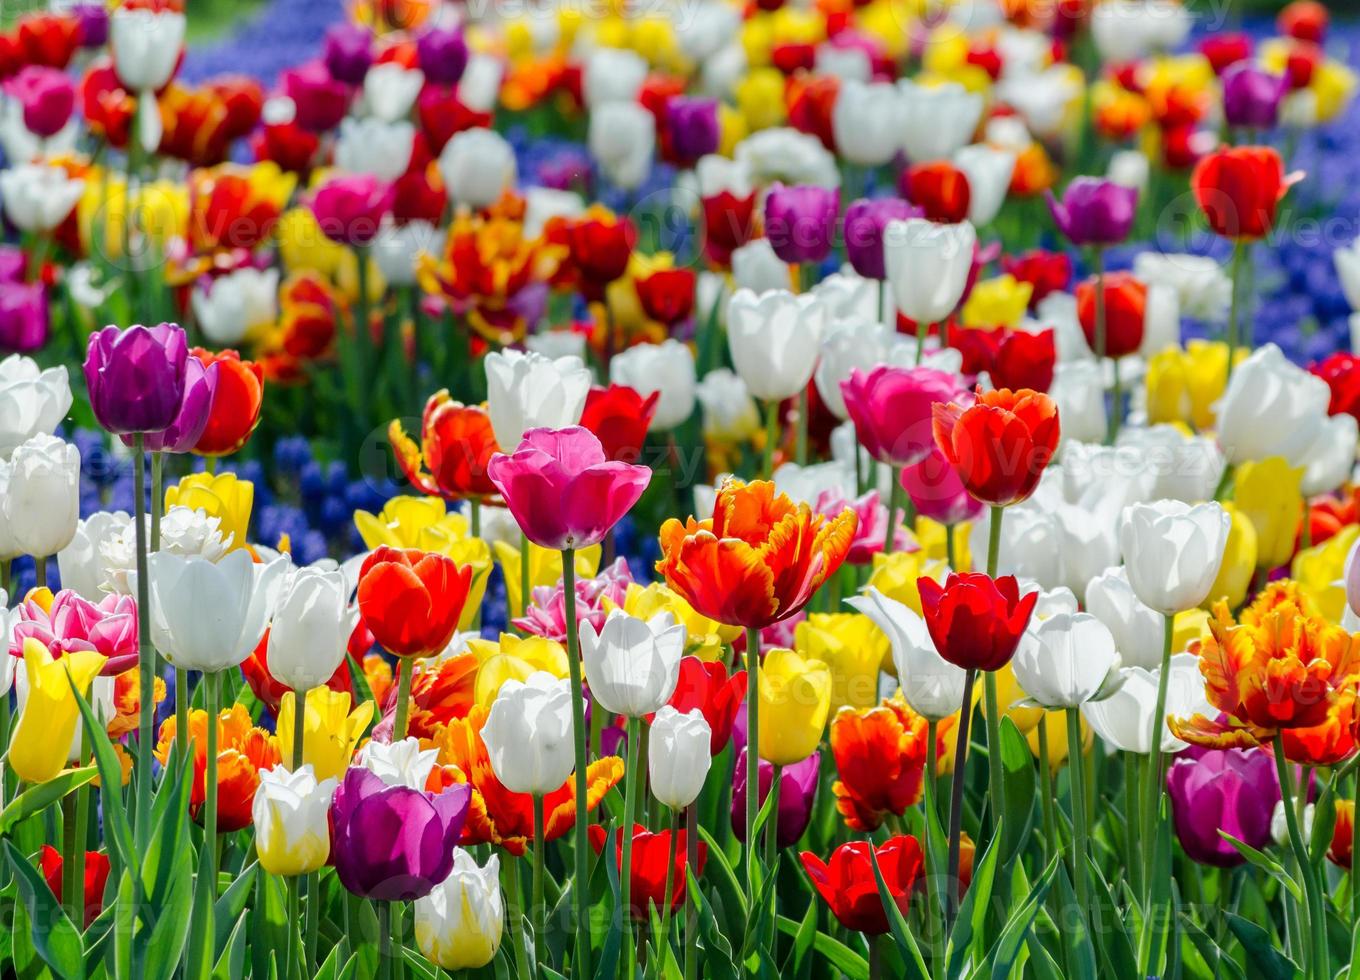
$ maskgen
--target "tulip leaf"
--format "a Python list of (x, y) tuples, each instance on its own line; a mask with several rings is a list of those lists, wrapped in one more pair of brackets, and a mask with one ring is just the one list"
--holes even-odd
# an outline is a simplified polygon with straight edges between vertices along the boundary
[(133, 946), (132, 942), (137, 920), (136, 884), (131, 870), (125, 867), (120, 878), (115, 901), (116, 913), (114, 929), (114, 977), (126, 977), (132, 975)]
[[(249, 915), (242, 914), (228, 935), (224, 929), (220, 931), (227, 936), (211, 975), (214, 980), (231, 980), (245, 975), (245, 959), (246, 949), (245, 944), (248, 931)], [(339, 949), (338, 945), (331, 950), (333, 954)]]
[(729, 943), (717, 925), (717, 918), (704, 895), (692, 868), (687, 863), (685, 870), (687, 878), (687, 893), (695, 903), (695, 915), (701, 931), (703, 958), (703, 975), (717, 980), (736, 980), (737, 975), (732, 962), (732, 951)]
[(1176, 904), (1173, 892), (1172, 859), (1172, 831), (1168, 797), (1162, 795), (1159, 808), (1156, 837), (1152, 843), (1153, 849), (1151, 888), (1143, 914), (1138, 944), (1140, 973), (1162, 975), (1165, 957), (1170, 946), (1170, 936), (1174, 929), (1174, 915)]
[[(371, 689), (361, 666), (351, 652), (345, 654), (352, 685), (354, 689), (354, 704), (359, 705), (366, 701), (375, 700)], [(368, 733), (375, 720), (370, 718), (369, 727), (359, 737)]]
[[(748, 914), (747, 910), (744, 886), (739, 882), (723, 851), (705, 827), (701, 825), (699, 829), (700, 836), (707, 843), (709, 850), (706, 866), (706, 877), (715, 887), (729, 916), (740, 915), (740, 922), (744, 923)], [(734, 923), (730, 917), (726, 923), (726, 933), (735, 934), (739, 931), (740, 923)]]
[(1301, 974), (1299, 967), (1281, 951), (1278, 945), (1261, 926), (1233, 912), (1224, 910), (1225, 920), (1230, 930), (1246, 950), (1254, 974), (1268, 980), (1291, 980)]
[(13, 917), (10, 933), (11, 944), (10, 957), (16, 976), (22, 980), (50, 980), (55, 976), (39, 955), (34, 945), (33, 936), (34, 931), (23, 903), (15, 901), (12, 906)]
[(1119, 912), (1119, 908), (1111, 889), (1097, 862), (1092, 860), (1088, 869), (1095, 886), (1092, 907), (1092, 925), (1103, 964), (1103, 976), (1137, 976), (1136, 955), (1125, 924)]
[[(824, 932), (818, 932), (813, 942), (813, 949), (848, 980), (868, 980), (869, 976), (868, 963), (862, 956)], [(787, 917), (780, 916), (777, 921), (780, 931), (790, 935), (796, 934), (800, 924)]]
[[(1061, 914), (1063, 927), (1058, 930), (1069, 975), (1076, 977), (1097, 977), (1096, 958), (1091, 935), (1087, 925), (1087, 914), (1067, 916), (1067, 910), (1080, 908), (1079, 901), (1064, 865), (1060, 863), (1056, 875), (1058, 898), (1057, 908)], [(1017, 869), (1023, 867), (1017, 863)]]
[(402, 945), (401, 954), (405, 971), (419, 980), (437, 980), (437, 970), (418, 951)]
[(83, 730), (92, 746), (100, 780), (100, 797), (104, 838), (109, 854), (112, 876), (116, 881), (123, 868), (131, 864), (134, 850), (133, 837), (121, 791), (123, 776), (122, 768), (105, 726), (99, 723), (86, 699), (72, 687), (82, 718)]
[(194, 978), (210, 973), (216, 960), (216, 947), (218, 937), (225, 941), (227, 931), (217, 928), (215, 921), (212, 928), (208, 928), (208, 920), (214, 913), (215, 884), (206, 873), (205, 863), (200, 860), (198, 872), (194, 876), (194, 883), (187, 951), (185, 958), (186, 974)]
[(1226, 832), (1220, 829), (1219, 834), (1233, 846), (1249, 863), (1273, 877), (1288, 889), (1296, 902), (1303, 902), (1302, 890), (1294, 879), (1276, 859)]
[(981, 939), (995, 881), (1002, 837), (1000, 826), (994, 834), (980, 862), (975, 865), (970, 884), (963, 896), (946, 949), (946, 976), (954, 977), (961, 976), (970, 951)]
[(79, 932), (53, 894), (43, 877), (12, 843), (5, 840), (5, 853), (14, 872), (18, 894), (30, 924), (33, 947), (44, 962), (63, 980), (82, 980), (86, 976), (84, 956)]
[(1038, 980), (1063, 980), (1070, 976), (1096, 976), (1096, 973), (1078, 974), (1064, 973), (1043, 944), (1035, 934), (1031, 933), (1026, 939), (1026, 947), (1029, 957), (1029, 969)]
[(1027, 742), (1011, 718), (1003, 717), (1000, 724), (1000, 755), (1003, 771), (1004, 795), (1007, 811), (1004, 816), (1006, 849), (1003, 860), (1008, 863), (1017, 857), (1031, 833), (1034, 817), (1034, 803), (1036, 794), (1035, 763)]
[(1324, 785), (1318, 797), (1314, 810), (1309, 847), (1309, 855), (1312, 863), (1316, 865), (1322, 860), (1330, 846), (1336, 822), (1336, 802), (1334, 780), (1328, 780)]
[(879, 896), (884, 908), (892, 933), (897, 941), (906, 969), (904, 976), (921, 980), (930, 980), (930, 974), (926, 967), (921, 952), (901, 911), (888, 888), (878, 861), (875, 847), (871, 844), (869, 848), (870, 861)]
[(817, 933), (818, 907), (816, 899), (809, 903), (806, 913), (794, 934), (794, 943), (781, 970), (781, 975), (787, 976), (791, 971), (796, 974), (801, 968), (807, 954), (812, 948)]
[(1180, 926), (1212, 971), (1215, 977), (1225, 977), (1229, 980), (1246, 980), (1246, 975), (1235, 959), (1186, 914), (1182, 913), (1180, 920)]
[[(621, 907), (621, 887), (618, 863), (612, 859), (604, 862), (613, 899), (612, 904), (613, 913), (610, 917), (609, 927), (600, 957), (596, 964), (595, 980), (612, 980), (616, 975), (622, 946), (623, 916), (627, 913)], [(611, 833), (607, 839), (613, 838)]]
[(1031, 891), (1028, 899), (1012, 913), (987, 958), (991, 965), (991, 980), (1006, 980), (1024, 947), (1025, 940), (1056, 876), (1057, 868), (1062, 856), (1056, 853)]
[(16, 796), (0, 813), (0, 835), (9, 835), (13, 829), (25, 820), (43, 811), (76, 789), (89, 783), (99, 773), (95, 767), (67, 769), (51, 780), (35, 785)]

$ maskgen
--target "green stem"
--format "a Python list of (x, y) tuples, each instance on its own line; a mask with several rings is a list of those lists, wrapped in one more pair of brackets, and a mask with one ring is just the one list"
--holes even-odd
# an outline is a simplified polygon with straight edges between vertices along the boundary
[(575, 770), (574, 882), (573, 887), (577, 916), (576, 924), (578, 976), (590, 977), (591, 935), (589, 913), (589, 886), (587, 824), (587, 789), (586, 728), (576, 605), (574, 548), (566, 548), (562, 553), (565, 614), (567, 637), (567, 655), (572, 699)]
[[(292, 923), (299, 921), (300, 915), (300, 904), (299, 893), (301, 882), (300, 876), (293, 875), (284, 878), (287, 922)], [(284, 967), (284, 975), (291, 980), (301, 977), (304, 951), (301, 947), (302, 937), (297, 935), (297, 945), (292, 940), (293, 933), (290, 928), (287, 958), (289, 962)]]
[(747, 630), (747, 724), (746, 757), (745, 846), (746, 850), (748, 894), (753, 898), (758, 894), (756, 865), (759, 859), (758, 843), (755, 838), (755, 828), (759, 802), (759, 756), (758, 752), (759, 732), (760, 630), (750, 626)]
[(965, 768), (972, 710), (972, 697), (977, 671), (970, 668), (966, 672), (955, 752), (955, 760), (949, 818), (950, 823), (949, 836), (948, 866), (946, 878), (946, 912), (945, 933), (950, 933), (958, 905), (960, 883), (959, 878), (960, 846)]
[[(926, 814), (924, 825), (927, 844), (926, 851), (928, 859), (934, 857), (938, 843), (934, 839), (936, 829), (939, 825), (938, 803), (936, 797), (936, 783), (938, 768), (938, 721), (930, 718), (927, 722), (927, 762), (924, 778), (924, 803)], [(942, 969), (945, 961), (944, 911), (939, 891), (940, 871), (939, 867), (929, 867), (926, 880), (928, 912), (927, 921), (930, 930), (932, 951), (932, 967), (938, 971)]]
[(69, 793), (61, 799), (61, 810), (63, 821), (63, 859), (61, 883), (61, 900), (68, 916), (79, 930), (83, 930), (84, 914), (83, 887), (83, 867), (78, 878), (76, 856), (79, 851), (82, 865), (84, 852), (78, 833), (79, 828), (74, 793)]
[(798, 397), (798, 418), (796, 430), (795, 459), (800, 466), (806, 465), (808, 457), (808, 437), (809, 415), (810, 408), (808, 387), (804, 386)]
[(292, 745), (291, 769), (295, 772), (303, 766), (307, 690), (294, 691), (294, 720)]
[(765, 443), (763, 448), (761, 474), (764, 479), (772, 478), (774, 453), (776, 445), (779, 439), (779, 402), (776, 400), (765, 403)]
[(1071, 784), (1070, 800), (1074, 834), (1074, 881), (1083, 917), (1089, 915), (1090, 905), (1088, 874), (1088, 825), (1084, 783), (1083, 754), (1081, 740), (1081, 720), (1078, 708), (1067, 707), (1068, 767)]
[[(1327, 942), (1325, 908), (1316, 868), (1311, 861), (1291, 796), (1291, 787), (1282, 734), (1276, 733), (1274, 740), (1273, 750), (1290, 844), (1303, 881), (1308, 921), (1307, 933), (1310, 938), (1310, 951), (1307, 975), (1322, 980), (1331, 976), (1330, 954)], [(1301, 791), (1307, 793), (1306, 785)]]
[(1041, 716), (1037, 729), (1037, 736), (1039, 752), (1039, 762), (1042, 792), (1041, 807), (1044, 831), (1044, 839), (1050, 854), (1058, 847), (1057, 824), (1054, 806), (1054, 791), (1050, 759), (1047, 717), (1047, 711)]
[[(398, 687), (396, 711), (394, 722), (393, 741), (400, 741), (406, 737), (408, 723), (410, 696), (414, 663), (410, 658), (399, 658), (398, 667)], [(301, 726), (301, 715), (298, 719), (298, 730)]]
[(666, 951), (670, 945), (670, 928), (673, 910), (671, 898), (673, 894), (675, 882), (675, 870), (678, 858), (679, 830), (680, 812), (672, 809), (669, 818), (670, 843), (664, 890), (662, 894), (663, 907), (662, 912), (662, 926), (657, 945), (663, 951), (659, 954), (663, 963), (667, 957)]
[[(378, 901), (376, 905), (379, 933), (378, 977), (386, 979), (392, 976), (392, 957), (393, 953), (391, 934), (391, 903), (386, 901)], [(514, 919), (512, 915), (511, 924), (514, 929)], [(510, 898), (507, 894), (507, 905)]]
[[(203, 677), (207, 722), (205, 766), (204, 842), (202, 855), (200, 859), (200, 873), (206, 873), (210, 886), (211, 901), (215, 903), (217, 895), (217, 830), (218, 808), (218, 689), (219, 675), (207, 672)], [(214, 931), (213, 917), (208, 915), (204, 928), (206, 933), (205, 948), (213, 949)], [(143, 696), (144, 703), (150, 699)]]
[(1165, 724), (1165, 710), (1169, 680), (1170, 662), (1174, 632), (1174, 616), (1166, 613), (1163, 618), (1163, 648), (1156, 700), (1151, 725), (1147, 778), (1142, 800), (1143, 808), (1144, 869), (1143, 882), (1146, 894), (1151, 895), (1152, 880), (1156, 870), (1154, 865), (1155, 843), (1157, 836), (1157, 824), (1164, 784), (1162, 778), (1162, 730)]
[(1124, 402), (1121, 376), (1119, 372), (1119, 358), (1111, 358), (1112, 376), (1112, 401), (1108, 424), (1107, 444), (1113, 445), (1117, 439), (1121, 427), (1124, 411), (1123, 406)]
[(319, 935), (319, 919), (321, 895), (318, 871), (306, 874), (305, 879), (307, 901), (305, 922), (304, 969), (310, 971), (318, 964), (316, 958)]
[(545, 964), (547, 949), (546, 911), (544, 896), (544, 835), (544, 800), (542, 794), (535, 793), (533, 797), (533, 810), (534, 830), (531, 919), (534, 932), (534, 944), (536, 965), (540, 971)]
[(1246, 242), (1238, 240), (1234, 242), (1230, 266), (1230, 308), (1227, 329), (1227, 359), (1225, 379), (1225, 387), (1232, 374), (1236, 352), (1241, 342), (1241, 311), (1243, 276), (1248, 248)]
[(164, 452), (151, 452), (151, 514), (150, 551), (154, 553), (160, 550), (161, 532), (161, 521), (163, 509), (164, 497), (163, 485), (164, 479)]
[(632, 963), (635, 939), (632, 922), (631, 901), (632, 858), (634, 830), (641, 789), (644, 779), (640, 766), (641, 728), (640, 719), (629, 717), (626, 723), (627, 753), (624, 819), (621, 826), (620, 893), (619, 914), (624, 935), (625, 949), (624, 963)]
[(147, 557), (147, 547), (144, 434), (138, 433), (134, 435), (133, 467), (134, 475), (135, 534), (138, 608), (140, 701), (137, 754), (137, 779), (135, 809), (135, 824), (139, 845), (146, 846), (150, 838), (150, 823), (154, 713), (154, 652), (150, 638), (151, 609)]
[(371, 383), (367, 375), (373, 362), (373, 348), (369, 302), (368, 251), (364, 246), (356, 246), (358, 299), (356, 305), (355, 341), (359, 354), (357, 370), (358, 378), (356, 410), (358, 430), (361, 435), (371, 421), (369, 411)]
[(925, 344), (929, 329), (931, 324), (924, 322), (917, 324), (917, 342), (915, 356), (914, 366), (918, 367), (922, 365), (923, 361)]
[(995, 578), (997, 574), (1004, 508), (992, 505), (990, 511), (987, 563), (987, 573), (989, 577)]
[(958, 571), (956, 560), (956, 552), (955, 533), (956, 525), (947, 523), (944, 527), (945, 533), (946, 557), (947, 564), (950, 571)]
[(48, 561), (46, 556), (33, 556), (34, 567), (35, 571), (35, 587), (40, 589), (47, 587), (47, 579)]
[(774, 765), (768, 799), (770, 808), (764, 829), (764, 867), (770, 875), (776, 875), (778, 871), (778, 813), (782, 784), (783, 765)]
[[(1000, 716), (995, 676), (993, 672), (987, 670), (983, 676), (986, 707), (985, 720), (988, 744), (989, 793), (993, 812), (993, 827), (997, 826), (1006, 810), (1004, 782), (1000, 746)], [(990, 511), (990, 520), (987, 565), (989, 577), (995, 578), (997, 574), (1004, 508), (993, 505)], [(964, 710), (970, 707), (965, 703)]]
[(12, 560), (7, 558), (5, 559), (0, 559), (0, 592), (3, 592), (5, 596), (4, 605), (7, 607), (12, 598), (9, 594), (12, 586)]
[(890, 466), (891, 471), (888, 506), (888, 518), (883, 547), (883, 554), (887, 556), (893, 553), (895, 545), (895, 532), (897, 525), (896, 516), (903, 493), (900, 480), (901, 474), (900, 468), (896, 466)]
[[(469, 519), (470, 533), (473, 538), (481, 538), (481, 501), (479, 497), (469, 497)], [(480, 603), (473, 615), (471, 626), (473, 632), (480, 632), (482, 613)]]
[[(530, 599), (530, 541), (522, 534), (520, 542), (520, 607), (517, 613), (513, 613), (511, 619), (515, 615), (522, 615), (527, 611)], [(564, 577), (566, 572), (566, 567), (564, 563)], [(507, 589), (507, 604), (509, 594)]]
[(1092, 251), (1092, 265), (1096, 280), (1095, 293), (1095, 337), (1094, 352), (1097, 358), (1097, 364), (1102, 363), (1106, 356), (1107, 348), (1107, 324), (1105, 294), (1104, 252), (1099, 246)]
[(190, 700), (190, 671), (175, 666), (174, 670), (175, 682), (175, 707), (176, 729), (175, 744), (181, 761), (187, 758)]
[[(699, 929), (695, 903), (686, 886), (685, 965), (685, 980), (697, 980), (698, 972), (697, 937)], [(698, 869), (698, 808), (692, 804), (686, 810), (686, 846), (687, 854), (686, 869)]]

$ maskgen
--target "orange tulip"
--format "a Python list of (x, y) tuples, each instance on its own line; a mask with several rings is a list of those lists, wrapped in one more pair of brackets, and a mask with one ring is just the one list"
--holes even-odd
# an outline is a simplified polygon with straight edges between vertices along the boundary
[(497, 493), (486, 472), (490, 457), (500, 451), (485, 407), (464, 405), (452, 399), (446, 388), (429, 397), (423, 413), (419, 446), (404, 430), (399, 419), (389, 425), (389, 437), (398, 464), (409, 481), (423, 493), (448, 499), (485, 498)]
[(655, 566), (672, 589), (679, 593), (698, 613), (723, 624), (760, 629), (790, 617), (803, 608), (817, 589), (839, 568), (847, 555), (858, 521), (849, 508), (831, 520), (814, 514), (806, 503), (796, 504), (767, 481), (749, 483), (731, 478), (718, 489), (713, 517), (701, 521), (668, 519), (660, 530), (662, 558)]
[[(219, 833), (229, 833), (250, 826), (252, 804), (259, 782), (259, 771), (277, 766), (283, 760), (277, 739), (266, 730), (252, 725), (250, 716), (243, 705), (236, 703), (220, 713), (218, 724), (218, 806), (217, 829)], [(194, 774), (190, 798), (190, 815), (199, 820), (206, 795), (206, 777), (207, 713), (201, 709), (190, 712), (188, 736), (194, 751)], [(161, 725), (155, 756), (163, 766), (167, 764), (170, 750), (176, 734), (176, 718), (172, 716)]]
[(890, 699), (875, 707), (858, 710), (844, 708), (837, 713), (830, 726), (830, 742), (840, 779), (832, 784), (836, 807), (852, 830), (869, 832), (878, 828), (890, 814), (900, 817), (921, 798), (928, 749), (926, 720), (915, 714), (902, 700)]
[(474, 654), (462, 654), (441, 661), (436, 665), (425, 664), (413, 675), (408, 735), (424, 738), (435, 738), (440, 728), (466, 716), (474, 703), (475, 680), (481, 664)]
[(1326, 855), (1328, 859), (1342, 868), (1351, 870), (1353, 861), (1353, 828), (1355, 804), (1353, 800), (1336, 800), (1336, 817), (1331, 841)]
[(264, 392), (263, 369), (260, 364), (242, 359), (236, 350), (225, 350), (215, 354), (202, 348), (193, 348), (190, 352), (206, 366), (218, 364), (218, 379), (213, 394), (208, 423), (193, 451), (203, 456), (222, 456), (234, 453), (243, 447), (260, 421)]

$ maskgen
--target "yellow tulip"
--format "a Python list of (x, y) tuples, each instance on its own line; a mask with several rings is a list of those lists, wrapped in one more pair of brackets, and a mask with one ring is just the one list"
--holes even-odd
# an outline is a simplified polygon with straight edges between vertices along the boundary
[[(1002, 716), (1011, 718), (1022, 734), (1028, 735), (1037, 725), (1045, 713), (1043, 709), (1034, 707), (1025, 707), (1019, 705), (1027, 696), (1016, 680), (1012, 666), (1008, 663), (1000, 669), (994, 672), (997, 694), (997, 704)], [(987, 714), (985, 699), (983, 705), (983, 715)]]
[(176, 505), (204, 511), (209, 517), (219, 518), (219, 530), (224, 541), (229, 541), (229, 551), (247, 547), (249, 526), (253, 505), (254, 488), (252, 482), (240, 479), (233, 473), (212, 474), (200, 472), (182, 478), (179, 483), (166, 489), (164, 503), (166, 510)]
[(960, 312), (964, 327), (993, 329), (1000, 327), (1014, 328), (1019, 326), (1027, 310), (1033, 291), (1032, 284), (1020, 281), (1006, 274), (977, 282)]
[[(1151, 424), (1181, 422), (1187, 422), (1198, 429), (1212, 428), (1215, 423), (1213, 405), (1222, 397), (1227, 381), (1227, 344), (1218, 341), (1190, 340), (1184, 350), (1172, 346), (1149, 358), (1146, 383), (1148, 419)], [(1233, 363), (1240, 363), (1247, 352), (1240, 349)]]
[(736, 146), (749, 135), (750, 131), (745, 117), (736, 109), (726, 103), (720, 103), (718, 110), (720, 136), (719, 140), (718, 153), (723, 156), (730, 157), (734, 155)]
[(523, 681), (536, 671), (544, 671), (560, 678), (568, 677), (569, 667), (565, 647), (556, 641), (533, 635), (521, 638), (512, 634), (502, 633), (498, 641), (470, 639), (467, 650), (479, 660), (479, 666), (474, 685), (474, 701), (489, 708), (504, 682), (511, 679)]
[(808, 758), (820, 742), (828, 720), (833, 677), (827, 665), (821, 661), (806, 659), (788, 649), (774, 649), (767, 652), (760, 670), (759, 693), (758, 749), (760, 757), (778, 766), (789, 765)]
[(1354, 96), (1357, 86), (1357, 74), (1345, 64), (1326, 58), (1315, 69), (1309, 86), (1314, 95), (1316, 118), (1319, 124), (1330, 122), (1343, 112)]
[(129, 236), (134, 248), (146, 251), (148, 243), (154, 245), (162, 252), (171, 239), (183, 237), (187, 230), (189, 206), (187, 184), (162, 179), (141, 185), (129, 196), (125, 179), (113, 173), (96, 170), (87, 175), (84, 192), (77, 204), (77, 222), (82, 242), (88, 250), (100, 252), (110, 259), (122, 258)]
[(23, 658), (28, 687), (26, 701), (11, 738), (7, 757), (9, 766), (19, 779), (27, 783), (42, 783), (53, 779), (65, 768), (80, 716), (79, 706), (73, 692), (86, 696), (93, 681), (108, 659), (95, 651), (77, 651), (55, 659), (44, 643), (29, 637), (23, 644)]
[[(1067, 733), (1067, 717), (1065, 711), (1055, 710), (1045, 713), (1048, 757), (1050, 770), (1055, 772), (1067, 761), (1069, 748)], [(1040, 757), (1039, 736), (1039, 722), (1037, 717), (1033, 726), (1026, 735), (1026, 739), (1032, 753), (1036, 759)], [(1095, 737), (1083, 718), (1080, 723), (1082, 751), (1090, 750)]]
[(1210, 612), (1204, 609), (1197, 608), (1177, 613), (1173, 623), (1173, 651), (1183, 651), (1188, 649), (1193, 642), (1203, 639), (1209, 632)]
[[(494, 557), (501, 565), (507, 593), (507, 599), (512, 617), (522, 616), (524, 607), (521, 594), (520, 551), (517, 547), (498, 541), (493, 544)], [(528, 546), (529, 556), (529, 581), (530, 589), (540, 586), (552, 586), (558, 584), (563, 576), (561, 552), (542, 548), (530, 542)], [(591, 578), (596, 574), (602, 551), (601, 546), (597, 545), (576, 551), (574, 563), (577, 579)]]
[(1319, 613), (1332, 623), (1339, 624), (1346, 606), (1346, 597), (1343, 579), (1346, 559), (1360, 534), (1360, 525), (1349, 524), (1322, 543), (1298, 552), (1291, 563), (1291, 577), (1302, 591), (1315, 603)]
[(887, 557), (877, 552), (873, 557), (873, 570), (866, 585), (876, 588), (885, 595), (900, 602), (921, 615), (922, 610), (917, 580), (924, 575), (942, 582), (948, 570), (944, 560), (928, 557), (924, 550), (910, 552), (895, 552)]
[(1291, 467), (1283, 457), (1272, 457), (1259, 461), (1249, 461), (1238, 467), (1235, 478), (1234, 503), (1255, 528), (1257, 542), (1257, 566), (1269, 569), (1287, 562), (1294, 552), (1297, 533), (1303, 516), (1304, 506), (1301, 484), (1304, 472), (1304, 467)]
[[(670, 613), (677, 622), (685, 626), (687, 633), (686, 653), (708, 662), (713, 662), (725, 659), (725, 647), (733, 643), (742, 633), (742, 628), (721, 624), (698, 613), (686, 600), (663, 583), (655, 582), (644, 587), (634, 582), (628, 585), (623, 605), (624, 611), (637, 618), (648, 620), (661, 613)], [(607, 612), (616, 605), (606, 597), (604, 602)]]
[(786, 110), (784, 92), (785, 84), (783, 75), (777, 69), (769, 67), (758, 67), (751, 70), (735, 87), (736, 104), (751, 131), (755, 131), (782, 125), (786, 118)]
[(833, 682), (830, 709), (833, 716), (841, 707), (868, 708), (879, 702), (879, 675), (883, 662), (891, 660), (891, 646), (889, 640), (867, 616), (854, 613), (812, 613), (795, 627), (795, 648), (800, 657), (825, 663), (830, 669)]
[[(303, 736), (303, 763), (312, 765), (317, 779), (342, 778), (360, 739), (374, 716), (375, 703), (367, 699), (350, 711), (351, 695), (322, 685), (307, 692)], [(281, 698), (276, 727), (276, 735), (285, 763), (291, 768), (296, 707), (294, 692), (288, 691)]]
[(639, 16), (632, 23), (630, 46), (651, 65), (664, 71), (675, 72), (687, 66), (687, 61), (678, 44), (673, 23), (669, 17), (652, 14)]
[(1230, 529), (1219, 572), (1202, 607), (1209, 610), (1218, 600), (1225, 600), (1230, 607), (1235, 608), (1243, 603), (1258, 563), (1258, 548), (1256, 531), (1252, 523), (1234, 503), (1224, 503), (1223, 507), (1230, 517)]

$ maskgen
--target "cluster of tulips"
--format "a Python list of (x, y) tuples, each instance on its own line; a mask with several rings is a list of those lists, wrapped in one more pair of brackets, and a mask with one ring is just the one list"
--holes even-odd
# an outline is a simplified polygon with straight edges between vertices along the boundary
[[(1176, 0), (605, 4), (491, 11), (443, 0), (356, 0), (310, 58), (271, 77), (185, 81), (195, 60), (177, 0), (118, 0), (26, 14), (0, 34), (0, 600), (0, 910), (10, 919), (0, 969), (19, 978), (587, 978), (1338, 977), (1360, 969), (1360, 892), (1352, 873), (1360, 776), (1360, 359), (1359, 322), (1315, 325), (1327, 354), (1305, 365), (1260, 328), (1258, 275), (1312, 204), (1294, 155), (1321, 144), (1357, 88), (1322, 4), (1290, 3), (1266, 37), (1201, 32)], [(1336, 277), (1360, 308), (1360, 246), (1335, 243)]]

